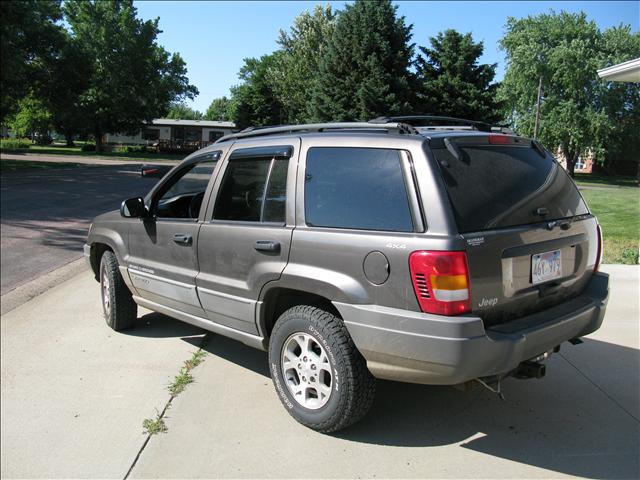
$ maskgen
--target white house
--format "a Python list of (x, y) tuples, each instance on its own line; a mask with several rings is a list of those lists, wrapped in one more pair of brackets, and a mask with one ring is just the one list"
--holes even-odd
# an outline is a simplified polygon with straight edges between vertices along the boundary
[(106, 134), (103, 139), (104, 143), (122, 145), (143, 145), (156, 146), (161, 150), (196, 150), (212, 143), (224, 135), (231, 133), (235, 130), (235, 123), (226, 121), (191, 120), (173, 119), (154, 119), (151, 123), (146, 125), (138, 134), (131, 136), (119, 134)]

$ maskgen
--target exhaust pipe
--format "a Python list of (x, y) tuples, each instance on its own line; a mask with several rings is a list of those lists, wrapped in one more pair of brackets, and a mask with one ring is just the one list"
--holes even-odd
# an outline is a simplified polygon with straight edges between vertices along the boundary
[(515, 377), (521, 379), (527, 379), (534, 378), (539, 379), (544, 377), (546, 372), (546, 365), (536, 362), (529, 361), (525, 361), (520, 364), (516, 370), (514, 374)]

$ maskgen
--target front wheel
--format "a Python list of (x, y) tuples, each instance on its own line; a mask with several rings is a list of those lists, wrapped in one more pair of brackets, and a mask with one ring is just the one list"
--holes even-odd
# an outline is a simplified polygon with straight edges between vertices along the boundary
[(375, 380), (366, 367), (366, 362), (355, 346), (342, 320), (330, 313), (315, 307), (307, 306), (296, 306), (283, 313), (278, 320), (271, 335), (269, 347), (269, 358), (271, 374), (278, 396), (289, 413), (299, 422), (315, 430), (325, 433), (333, 432), (347, 427), (364, 417), (372, 405), (375, 394)]
[(132, 297), (132, 295), (120, 273), (117, 259), (114, 253), (110, 251), (105, 251), (101, 258), (100, 271), (100, 277), (101, 295), (104, 317), (107, 324), (115, 331), (121, 331), (132, 327), (137, 316), (137, 306)]

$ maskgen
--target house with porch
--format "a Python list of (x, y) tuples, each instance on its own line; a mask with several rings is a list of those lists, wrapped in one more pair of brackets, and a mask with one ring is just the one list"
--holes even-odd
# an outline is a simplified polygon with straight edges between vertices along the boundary
[(154, 119), (143, 127), (136, 135), (106, 134), (103, 139), (104, 144), (117, 145), (144, 145), (156, 148), (160, 151), (177, 151), (188, 152), (197, 150), (211, 144), (221, 137), (235, 131), (235, 123), (226, 121), (167, 119)]

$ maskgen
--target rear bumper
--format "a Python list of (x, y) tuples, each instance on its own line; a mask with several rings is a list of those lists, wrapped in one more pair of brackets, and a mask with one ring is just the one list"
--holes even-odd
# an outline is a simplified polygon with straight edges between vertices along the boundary
[(458, 384), (476, 378), (509, 373), (522, 362), (552, 349), (565, 341), (594, 332), (602, 323), (608, 299), (608, 274), (596, 273), (581, 296), (541, 312), (485, 330), (482, 319), (472, 316), (448, 317), (377, 306), (335, 303), (355, 344), (366, 359), (369, 370), (378, 378), (425, 384)]

